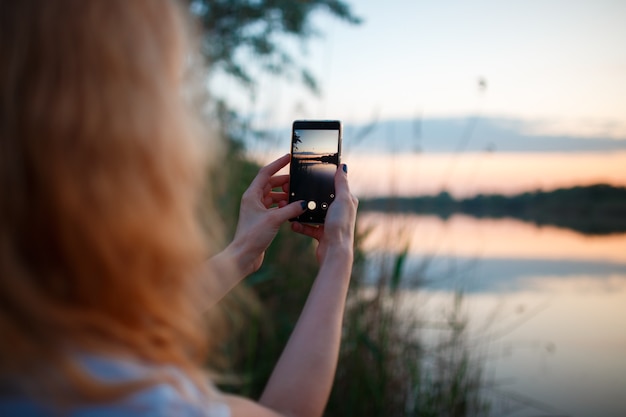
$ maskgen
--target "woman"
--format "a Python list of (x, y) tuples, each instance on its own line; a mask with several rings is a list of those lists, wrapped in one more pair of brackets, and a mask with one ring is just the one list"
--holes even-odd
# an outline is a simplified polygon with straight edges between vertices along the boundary
[(239, 221), (234, 241), (199, 269), (208, 247), (195, 216), (205, 163), (197, 126), (185, 98), (192, 44), (182, 9), (173, 0), (20, 0), (0, 0), (0, 305), (0, 415), (35, 416), (61, 415), (296, 416), (321, 415), (329, 394), (337, 360), (343, 311), (351, 271), (353, 236), (357, 202), (348, 189), (346, 165), (336, 173), (336, 199), (329, 209), (325, 228), (292, 223), (293, 230), (318, 239), (319, 272), (296, 327), (259, 402), (218, 393), (201, 369), (208, 342), (201, 331), (200, 314), (262, 263), (264, 253), (281, 224), (305, 211), (301, 202), (286, 204), (287, 177), (275, 174), (289, 162), (288, 154), (261, 169), (242, 199)]

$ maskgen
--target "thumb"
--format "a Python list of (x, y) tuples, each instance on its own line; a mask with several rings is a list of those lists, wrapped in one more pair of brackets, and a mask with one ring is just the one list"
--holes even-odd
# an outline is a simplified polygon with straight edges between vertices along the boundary
[(335, 174), (334, 180), (336, 193), (337, 195), (348, 194), (350, 193), (350, 189), (348, 184), (347, 175), (347, 164), (341, 164), (338, 168)]
[(275, 219), (280, 223), (296, 217), (300, 215), (305, 212), (306, 203), (303, 199), (299, 201), (293, 202), (283, 207), (275, 209), (273, 214)]

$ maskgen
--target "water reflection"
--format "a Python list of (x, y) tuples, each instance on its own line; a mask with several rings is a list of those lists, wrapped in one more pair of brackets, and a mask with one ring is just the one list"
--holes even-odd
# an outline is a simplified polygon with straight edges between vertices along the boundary
[(512, 258), (589, 260), (612, 261), (626, 263), (626, 234), (591, 236), (565, 229), (549, 226), (538, 227), (515, 219), (478, 219), (463, 215), (456, 215), (446, 220), (433, 216), (422, 216), (410, 214), (388, 214), (371, 212), (360, 215), (359, 226), (362, 231), (368, 231), (368, 237), (364, 244), (369, 251), (399, 251), (408, 246), (411, 253), (417, 255), (458, 256), (488, 258)]
[(338, 153), (328, 155), (308, 153), (294, 153), (292, 159), (291, 164), (290, 201), (304, 200), (308, 202), (308, 211), (297, 219), (301, 221), (310, 221), (314, 223), (322, 223), (325, 217), (327, 209), (334, 199), (334, 177), (339, 159)]
[[(557, 415), (609, 417), (626, 415), (626, 234), (592, 237), (553, 227), (540, 227), (513, 220), (480, 220), (459, 216), (444, 221), (435, 217), (365, 213), (360, 220), (360, 229), (370, 231), (364, 244), (374, 259), (380, 259), (392, 252), (409, 248), (409, 259), (402, 276), (405, 282), (404, 305), (407, 314), (417, 314), (427, 323), (445, 319), (445, 312), (451, 308), (454, 291), (464, 290), (464, 307), (469, 318), (471, 345), (485, 359), (486, 377), (493, 384), (489, 391), (493, 401), (495, 414), (512, 416)], [(427, 342), (437, 337), (435, 331), (424, 330)], [(369, 279), (376, 280), (376, 269), (372, 266)]]

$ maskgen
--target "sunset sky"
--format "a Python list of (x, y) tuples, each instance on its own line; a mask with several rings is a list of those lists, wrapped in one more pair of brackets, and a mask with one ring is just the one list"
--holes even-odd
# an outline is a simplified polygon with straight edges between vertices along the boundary
[[(251, 149), (269, 158), (289, 149), (288, 125), (296, 118), (342, 119), (345, 127), (344, 156), (356, 168), (350, 172), (362, 179), (371, 174), (374, 155), (381, 170), (392, 162), (396, 185), (401, 193), (421, 193), (442, 184), (461, 195), (490, 190), (509, 192), (530, 187), (551, 187), (600, 181), (626, 185), (626, 84), (626, 2), (621, 0), (482, 0), (403, 1), (349, 0), (355, 13), (363, 18), (363, 24), (354, 27), (320, 14), (312, 22), (323, 35), (310, 43), (304, 60), (318, 78), (322, 94), (315, 96), (296, 83), (261, 74), (255, 101), (242, 94), (235, 82), (223, 78), (213, 79), (214, 91), (227, 97), (261, 129), (279, 129), (275, 142), (251, 145)], [(379, 183), (359, 186), (361, 194), (385, 187)], [(415, 174), (409, 168), (421, 172), (422, 182), (406, 180)], [(368, 124), (376, 126), (363, 139), (360, 135)], [(362, 172), (362, 164), (371, 168)]]
[(338, 142), (338, 134), (337, 130), (320, 130), (305, 129), (301, 130), (297, 130), (296, 133), (300, 138), (300, 142), (297, 146), (299, 152), (322, 154), (337, 154), (339, 145)]

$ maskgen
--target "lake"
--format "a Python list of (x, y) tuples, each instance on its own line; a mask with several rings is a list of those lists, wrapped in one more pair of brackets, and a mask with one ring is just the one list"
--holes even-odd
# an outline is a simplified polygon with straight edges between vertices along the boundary
[[(372, 259), (369, 279), (374, 281), (376, 273), (375, 263), (387, 254), (408, 249), (409, 256), (403, 272), (404, 303), (409, 314), (417, 314), (427, 322), (443, 320), (452, 307), (455, 292), (464, 293), (462, 307), (469, 320), (469, 346), (483, 358), (484, 376), (489, 383), (484, 393), (492, 403), (494, 414), (521, 417), (543, 415), (614, 417), (626, 415), (626, 234), (596, 235), (592, 236), (554, 227), (536, 225), (510, 219), (477, 219), (465, 216), (454, 216), (448, 219), (428, 216), (366, 212), (359, 216), (359, 230), (369, 232), (363, 244)], [(424, 328), (424, 338), (430, 343), (436, 343), (437, 332)]]

